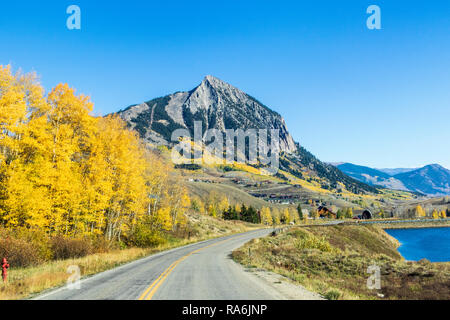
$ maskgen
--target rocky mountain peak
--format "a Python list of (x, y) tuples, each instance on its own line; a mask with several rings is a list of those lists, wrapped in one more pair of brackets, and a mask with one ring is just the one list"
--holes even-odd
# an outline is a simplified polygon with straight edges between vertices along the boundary
[(224, 132), (228, 129), (280, 129), (280, 150), (290, 153), (297, 152), (297, 147), (292, 137), (289, 133), (284, 120), (279, 114), (273, 111), (239, 89), (211, 75), (207, 75), (199, 85), (189, 92), (180, 92), (152, 100), (140, 105), (134, 105), (119, 113), (128, 123), (140, 133), (142, 137), (152, 143), (169, 145), (171, 133), (178, 128), (186, 128), (193, 131), (194, 121), (201, 121), (204, 129), (217, 129)]
[(221, 87), (225, 87), (230, 86), (230, 85), (218, 78), (214, 76), (210, 75), (206, 75), (203, 80), (202, 82), (202, 86), (204, 84), (208, 84), (213, 87), (217, 88)]

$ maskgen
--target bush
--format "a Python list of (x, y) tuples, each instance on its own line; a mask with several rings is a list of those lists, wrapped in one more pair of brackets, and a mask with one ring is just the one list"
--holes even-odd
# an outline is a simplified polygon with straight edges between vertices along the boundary
[(112, 250), (120, 248), (120, 244), (116, 241), (112, 242), (108, 240), (103, 236), (99, 236), (92, 240), (92, 253), (107, 253)]
[(295, 247), (300, 250), (311, 249), (315, 249), (319, 250), (323, 252), (334, 252), (336, 251), (324, 237), (318, 237), (312, 234), (302, 231), (297, 231), (291, 234), (297, 237), (294, 243)]
[(18, 228), (13, 231), (2, 228), (0, 228), (0, 259), (6, 257), (11, 267), (25, 267), (42, 263), (51, 259), (52, 255), (46, 235), (38, 230), (31, 230), (24, 228)]
[(32, 244), (38, 255), (42, 261), (47, 261), (51, 260), (53, 255), (51, 249), (49, 236), (41, 229), (36, 229), (18, 228), (14, 230), (15, 238), (20, 239)]
[(324, 296), (325, 299), (330, 300), (337, 300), (341, 297), (341, 293), (339, 291), (335, 290), (331, 290), (327, 292)]
[(33, 244), (24, 240), (15, 238), (9, 236), (0, 240), (0, 259), (6, 257), (11, 267), (26, 267), (44, 262), (43, 258), (39, 256), (39, 249)]
[(93, 251), (93, 247), (91, 243), (88, 239), (74, 239), (66, 238), (61, 236), (57, 236), (51, 239), (51, 245), (53, 253), (53, 258), (56, 260), (61, 260), (73, 258), (78, 258), (83, 257), (92, 253)]
[(144, 223), (140, 223), (136, 226), (135, 230), (132, 234), (128, 239), (128, 244), (143, 248), (154, 247), (163, 243), (166, 241), (162, 234), (159, 232), (152, 230), (148, 224)]

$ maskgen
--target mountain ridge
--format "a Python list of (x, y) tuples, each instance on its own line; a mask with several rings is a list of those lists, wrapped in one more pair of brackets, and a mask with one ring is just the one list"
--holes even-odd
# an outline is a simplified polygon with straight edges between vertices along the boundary
[(377, 185), (392, 189), (414, 192), (434, 196), (450, 195), (450, 171), (439, 164), (432, 164), (416, 169), (386, 169), (382, 170), (348, 163), (336, 163), (336, 167), (345, 173), (358, 180), (373, 185)]

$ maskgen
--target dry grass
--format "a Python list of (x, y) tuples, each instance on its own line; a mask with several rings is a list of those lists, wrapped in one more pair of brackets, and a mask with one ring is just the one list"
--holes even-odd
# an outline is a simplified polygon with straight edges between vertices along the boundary
[(118, 250), (107, 253), (94, 254), (81, 258), (56, 261), (51, 262), (32, 267), (20, 269), (10, 269), (8, 276), (8, 283), (0, 286), (0, 300), (21, 299), (50, 288), (62, 285), (66, 282), (69, 276), (67, 272), (67, 268), (72, 265), (76, 265), (80, 267), (81, 273), (84, 277), (113, 268), (127, 262), (141, 258), (152, 253), (153, 249), (148, 249), (130, 248), (132, 249)]
[(439, 227), (449, 227), (450, 225), (450, 220), (437, 220), (429, 219), (428, 221), (416, 222), (410, 222), (406, 221), (405, 223), (393, 223), (379, 224), (379, 228), (380, 227), (384, 229), (401, 229), (418, 228)]
[[(262, 268), (281, 274), (303, 285), (308, 289), (331, 299), (382, 299), (378, 294), (384, 295), (384, 299), (450, 299), (450, 263), (410, 262), (404, 261), (396, 250), (398, 245), (396, 240), (387, 235), (381, 228), (373, 226), (335, 226), (331, 227), (318, 227), (296, 228), (286, 233), (253, 241), (233, 253), (234, 259), (248, 266)], [(367, 268), (375, 264), (381, 268), (381, 290), (369, 290), (366, 285), (368, 277)], [(250, 247), (251, 253), (251, 260), (248, 254)]]

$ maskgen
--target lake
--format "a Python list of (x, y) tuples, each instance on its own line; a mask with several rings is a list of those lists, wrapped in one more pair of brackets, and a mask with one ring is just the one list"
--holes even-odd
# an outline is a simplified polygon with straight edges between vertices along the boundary
[(390, 235), (397, 239), (401, 244), (398, 250), (405, 259), (411, 261), (417, 261), (425, 258), (432, 262), (446, 262), (450, 261), (450, 227), (443, 227), (441, 228), (429, 228), (407, 229), (386, 229), (385, 231)]

